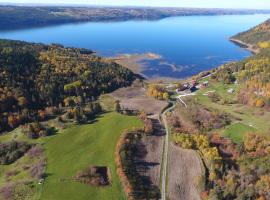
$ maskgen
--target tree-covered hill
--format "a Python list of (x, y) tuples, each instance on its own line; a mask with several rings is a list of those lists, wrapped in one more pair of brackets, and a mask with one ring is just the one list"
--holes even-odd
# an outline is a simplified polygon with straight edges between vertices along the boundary
[(243, 103), (253, 106), (270, 108), (270, 48), (264, 50), (260, 53), (240, 62), (232, 63), (226, 65), (218, 69), (216, 73), (213, 77), (218, 80), (222, 81), (225, 83), (232, 83), (236, 80), (240, 88), (238, 94), (238, 100)]
[(238, 200), (255, 199), (266, 200), (270, 199), (270, 166), (269, 168), (270, 154), (269, 122), (270, 116), (270, 49), (269, 42), (270, 40), (269, 27), (270, 20), (240, 35), (238, 39), (245, 43), (255, 45), (258, 49), (257, 53), (239, 62), (228, 63), (216, 69), (212, 70), (212, 73), (205, 73), (193, 78), (198, 80), (198, 88), (194, 97), (182, 97), (182, 101), (186, 102), (186, 106), (182, 103), (176, 107), (172, 114), (168, 115), (168, 122), (171, 127), (172, 132), (172, 141), (177, 145), (185, 149), (192, 149), (201, 152), (200, 155), (203, 159), (206, 170), (204, 182), (204, 190), (201, 194), (201, 199)]
[[(223, 162), (222, 172), (218, 175), (214, 174), (214, 176), (209, 175), (209, 180), (213, 181), (208, 189), (203, 195), (215, 199), (270, 199), (270, 168), (264, 163), (269, 163), (270, 155), (268, 151), (270, 146), (269, 133), (269, 127), (263, 129), (264, 126), (269, 124), (270, 92), (270, 20), (269, 20), (245, 32), (239, 34), (233, 38), (252, 46), (257, 50), (256, 54), (242, 61), (230, 63), (220, 67), (213, 73), (212, 78), (216, 85), (220, 84), (221, 86), (235, 89), (235, 96), (225, 90), (222, 95), (216, 94), (211, 96), (211, 104), (212, 108), (216, 107), (223, 111), (232, 113), (234, 116), (235, 112), (241, 113), (239, 116), (240, 121), (227, 127), (224, 132), (216, 130), (214, 130), (226, 138), (213, 134), (210, 140), (219, 150), (219, 154), (222, 158)], [(229, 95), (234, 96), (231, 101), (220, 103), (218, 99), (230, 98)], [(236, 102), (238, 107), (235, 111), (233, 108)], [(255, 114), (256, 110), (260, 110), (260, 114)], [(225, 147), (224, 149), (222, 140), (224, 140)], [(252, 115), (248, 114), (250, 109)], [(251, 118), (254, 114), (255, 118)], [(238, 141), (238, 144), (234, 143)]]
[(256, 50), (256, 54), (242, 61), (230, 63), (220, 67), (217, 71), (213, 77), (216, 79), (225, 83), (232, 83), (236, 80), (240, 87), (238, 94), (238, 100), (243, 103), (259, 107), (270, 107), (270, 19), (263, 23), (247, 31), (238, 34), (231, 39), (234, 40), (239, 41), (239, 43), (247, 44), (251, 49)]
[(252, 47), (257, 49), (260, 48), (265, 48), (269, 47), (270, 37), (270, 19), (263, 23), (251, 29), (244, 32), (240, 33), (233, 37), (231, 38), (237, 40), (238, 40), (242, 42), (254, 46)]
[(17, 41), (0, 40), (0, 132), (13, 128), (20, 124), (37, 119), (38, 113), (46, 108), (63, 106), (69, 104), (71, 96), (76, 104), (81, 104), (90, 101), (100, 94), (112, 91), (118, 88), (130, 85), (136, 76), (129, 70), (113, 62), (109, 62), (104, 59), (94, 55), (92, 51), (84, 49), (66, 48), (60, 45), (50, 45), (36, 44)]

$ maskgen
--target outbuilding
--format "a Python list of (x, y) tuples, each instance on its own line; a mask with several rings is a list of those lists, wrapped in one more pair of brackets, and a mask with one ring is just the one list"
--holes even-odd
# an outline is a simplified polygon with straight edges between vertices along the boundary
[(235, 90), (232, 88), (228, 89), (227, 92), (231, 94), (234, 93)]

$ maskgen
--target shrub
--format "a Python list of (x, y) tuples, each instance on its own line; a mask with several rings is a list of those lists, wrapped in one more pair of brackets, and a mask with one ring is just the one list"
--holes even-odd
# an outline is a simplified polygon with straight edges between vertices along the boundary
[(214, 93), (209, 93), (208, 96), (212, 102), (216, 103), (216, 102), (220, 101), (221, 98), (217, 93), (213, 92)]
[(31, 177), (39, 179), (44, 178), (45, 168), (45, 161), (44, 159), (40, 159), (38, 163), (34, 164), (30, 169), (30, 171)]
[(23, 142), (18, 142), (12, 141), (14, 142), (4, 143), (0, 144), (0, 164), (5, 165), (6, 165), (10, 164), (14, 162), (25, 154), (31, 147), (31, 145)]
[(8, 185), (7, 185), (0, 189), (0, 194), (4, 200), (12, 200), (13, 198), (13, 193), (15, 186), (10, 184)]
[(27, 155), (31, 158), (41, 157), (43, 154), (43, 150), (41, 146), (39, 145), (34, 145), (34, 147), (33, 145), (27, 153)]
[(257, 99), (255, 103), (256, 107), (264, 107), (265, 103), (263, 99)]

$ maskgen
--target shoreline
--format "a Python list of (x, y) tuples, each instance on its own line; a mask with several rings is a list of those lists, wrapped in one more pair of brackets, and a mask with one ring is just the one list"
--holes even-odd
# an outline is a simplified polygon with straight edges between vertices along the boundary
[[(138, 74), (145, 78), (147, 82), (151, 83), (166, 82), (164, 83), (171, 82), (176, 82), (183, 79), (179, 78), (176, 78), (164, 76), (160, 76), (148, 77), (144, 74), (141, 72), (148, 66), (144, 66), (146, 65), (142, 62), (149, 60), (158, 60), (162, 59), (162, 56), (161, 55), (150, 52), (147, 53), (146, 53), (138, 54), (139, 53), (131, 54), (121, 54), (114, 57), (108, 57), (107, 59), (123, 66), (131, 70), (133, 73)], [(167, 64), (167, 65), (173, 69), (173, 66), (169, 64)]]
[(148, 52), (149, 53), (145, 53), (139, 54), (138, 53), (132, 54), (120, 54), (114, 57), (108, 57), (107, 59), (123, 66), (129, 69), (135, 73), (141, 75), (147, 79), (150, 79), (141, 73), (144, 69), (146, 66), (141, 62), (148, 60), (157, 60), (162, 58), (162, 56), (154, 53)]
[(237, 39), (231, 38), (229, 40), (240, 47), (249, 51), (253, 54), (257, 54), (259, 53), (259, 49), (255, 48), (254, 47), (253, 45), (249, 44)]
[[(163, 76), (149, 77), (148, 77), (144, 74), (142, 72), (146, 67), (143, 61), (152, 60), (158, 60), (163, 59), (161, 55), (150, 52), (146, 52), (148, 53), (120, 54), (113, 57), (109, 57), (105, 58), (107, 59), (123, 66), (129, 69), (134, 73), (139, 75), (146, 79), (146, 80), (151, 83), (166, 82), (164, 83), (171, 82), (175, 82), (180, 81), (186, 79), (184, 78), (175, 78)], [(261, 51), (252, 45), (244, 42), (240, 40), (232, 38), (229, 38), (229, 42), (230, 41), (241, 48), (246, 50), (252, 53), (253, 54), (257, 54)], [(178, 70), (175, 66), (168, 63), (162, 63), (167, 65), (173, 69), (171, 70)]]

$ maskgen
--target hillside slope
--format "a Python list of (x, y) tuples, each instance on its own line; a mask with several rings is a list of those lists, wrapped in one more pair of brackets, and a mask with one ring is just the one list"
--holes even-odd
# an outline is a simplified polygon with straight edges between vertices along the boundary
[(27, 122), (36, 121), (40, 112), (42, 112), (46, 109), (52, 107), (70, 106), (81, 105), (93, 100), (100, 94), (110, 92), (121, 87), (130, 85), (135, 78), (134, 74), (129, 70), (113, 62), (109, 62), (102, 58), (95, 56), (92, 51), (86, 49), (66, 48), (60, 45), (47, 45), (5, 40), (0, 40), (0, 128), (0, 132), (7, 131)]
[[(270, 38), (270, 20), (248, 31), (241, 33), (234, 37), (241, 44), (251, 45), (258, 50), (256, 54), (239, 62), (228, 63), (211, 71), (210, 75), (204, 75), (193, 77), (198, 86), (194, 96), (181, 97), (183, 101), (187, 104), (179, 103), (169, 119), (172, 131), (172, 142), (176, 145), (185, 149), (193, 149), (200, 153), (206, 170), (205, 177), (200, 182), (205, 189), (200, 195), (202, 199), (218, 199), (222, 200), (233, 199), (241, 200), (248, 199), (270, 199), (270, 168), (268, 164), (270, 160), (270, 139), (269, 134), (270, 126), (269, 122), (270, 116), (270, 48), (269, 44)], [(185, 178), (188, 172), (181, 176), (175, 176), (176, 169), (173, 169), (172, 176)], [(185, 187), (180, 187), (176, 188), (183, 193)], [(189, 197), (181, 199), (196, 199)], [(179, 199), (180, 194), (174, 199)]]
[(251, 29), (244, 32), (238, 34), (232, 37), (231, 39), (237, 43), (238, 42), (241, 46), (241, 42), (244, 46), (247, 45), (251, 45), (250, 47), (253, 49), (257, 49), (269, 47), (270, 35), (270, 19), (263, 23)]
[(257, 53), (256, 54), (244, 60), (239, 62), (235, 62), (227, 64), (218, 68), (213, 78), (226, 84), (234, 83), (236, 81), (239, 85), (238, 99), (241, 103), (259, 107), (268, 107), (269, 109), (270, 103), (270, 58), (270, 19), (263, 23), (247, 31), (238, 34), (230, 38), (237, 43), (242, 44)]

